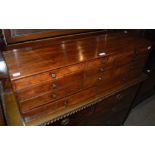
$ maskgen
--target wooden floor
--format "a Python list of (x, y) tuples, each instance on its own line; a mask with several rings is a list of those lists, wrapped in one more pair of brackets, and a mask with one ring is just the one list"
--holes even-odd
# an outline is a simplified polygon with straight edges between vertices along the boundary
[(124, 125), (127, 126), (155, 126), (155, 95), (147, 99), (138, 105), (132, 110), (127, 119)]

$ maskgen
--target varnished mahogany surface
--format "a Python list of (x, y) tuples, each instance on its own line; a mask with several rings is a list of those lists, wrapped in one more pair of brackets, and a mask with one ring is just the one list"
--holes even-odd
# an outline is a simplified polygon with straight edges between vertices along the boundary
[[(129, 50), (134, 51), (135, 47), (140, 46), (144, 46), (146, 49), (148, 45), (149, 47), (149, 43), (145, 42), (141, 39), (130, 37), (128, 37), (124, 36), (122, 40), (122, 36), (118, 34), (113, 34), (115, 35), (109, 35), (107, 36), (103, 35), (85, 39), (78, 40), (73, 42), (65, 43), (61, 42), (60, 44), (45, 48), (41, 49), (28, 49), (24, 50), (16, 49), (4, 52), (5, 58), (6, 61), (9, 69), (9, 73), (11, 77), (11, 80), (17, 79), (44, 72), (47, 71), (52, 70), (71, 65), (90, 60), (96, 58), (100, 58), (99, 53), (105, 52), (108, 56), (111, 52), (126, 52), (126, 50)], [(20, 73), (20, 76), (14, 77), (11, 75), (15, 73)], [(128, 46), (128, 49), (126, 49), (126, 46)]]
[(137, 85), (130, 87), (129, 88), (119, 92), (106, 99), (102, 100), (96, 104), (86, 109), (85, 109), (78, 113), (74, 115), (67, 117), (63, 119), (60, 119), (60, 121), (55, 122), (52, 124), (51, 125), (92, 125), (102, 125), (100, 124), (107, 125), (122, 125), (129, 110), (131, 104), (139, 86)]
[(41, 48), (31, 47), (20, 49), (15, 49), (4, 52), (4, 56), (8, 67), (9, 73), (13, 88), (19, 108), (19, 110), (25, 122), (32, 122), (47, 114), (52, 116), (61, 115), (63, 111), (68, 111), (75, 107), (87, 105), (92, 100), (94, 101), (104, 97), (107, 92), (114, 91), (118, 87), (124, 86), (127, 82), (129, 83), (134, 80), (140, 78), (143, 74), (143, 70), (150, 48), (150, 43), (143, 39), (124, 33), (114, 33), (110, 34), (96, 34), (96, 35), (78, 38), (74, 40), (65, 41), (61, 41), (57, 44), (40, 47)]
[[(113, 95), (117, 94), (121, 91), (140, 83), (141, 82), (145, 79), (146, 79), (146, 75), (142, 77), (138, 78), (131, 81), (126, 82), (125, 84), (105, 93), (102, 99), (97, 99), (95, 98), (86, 102), (78, 104), (79, 105), (74, 105), (71, 107), (67, 109), (64, 109), (60, 112), (62, 113), (53, 113), (51, 116), (51, 113), (43, 115), (37, 119), (32, 120), (34, 121), (26, 122), (24, 121), (20, 113), (18, 106), (17, 101), (13, 93), (5, 93), (4, 100), (5, 100), (5, 104), (7, 119), (7, 124), (10, 125), (20, 125), (18, 126), (25, 125), (47, 125), (58, 120), (60, 120), (67, 117), (80, 112), (81, 115), (82, 109), (86, 109), (86, 116), (89, 112), (90, 115), (88, 108), (97, 103)], [(77, 123), (76, 125), (78, 125), (81, 120), (81, 116), (80, 119)], [(105, 125), (102, 123), (100, 123), (100, 125)], [(91, 121), (90, 119), (89, 123)]]

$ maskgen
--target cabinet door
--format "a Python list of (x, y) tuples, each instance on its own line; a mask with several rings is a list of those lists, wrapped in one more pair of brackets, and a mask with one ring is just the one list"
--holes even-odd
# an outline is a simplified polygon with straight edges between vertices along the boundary
[(97, 104), (95, 111), (94, 117), (96, 114), (96, 125), (112, 125), (110, 126), (117, 125), (122, 125), (124, 121), (125, 120), (128, 113), (132, 104), (133, 100), (134, 99), (139, 86), (140, 85), (136, 85), (136, 86), (131, 87), (117, 94), (112, 96), (105, 100), (104, 100)]
[(97, 104), (94, 116), (96, 115), (96, 125), (111, 125), (109, 126), (118, 125), (122, 125), (124, 121), (125, 120), (128, 113), (132, 104), (133, 100), (134, 99), (139, 86), (140, 85), (136, 85), (136, 86), (131, 87), (121, 92), (116, 94), (101, 102)]
[(65, 125), (84, 126), (95, 126), (114, 125), (122, 125), (129, 111), (134, 98), (138, 89), (139, 85), (137, 85), (132, 87), (131, 87), (104, 100), (91, 107), (87, 108), (86, 109), (75, 114), (69, 117), (54, 123), (54, 124), (51, 125)]

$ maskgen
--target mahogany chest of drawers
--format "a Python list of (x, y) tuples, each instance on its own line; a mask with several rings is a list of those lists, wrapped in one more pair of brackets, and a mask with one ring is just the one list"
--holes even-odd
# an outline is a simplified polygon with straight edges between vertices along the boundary
[(8, 69), (10, 79), (18, 108), (22, 119), (25, 125), (46, 125), (50, 124), (57, 125), (121, 125), (123, 122), (128, 112), (137, 92), (140, 83), (144, 78), (143, 69), (149, 53), (151, 46), (149, 42), (143, 39), (130, 34), (130, 33), (117, 32), (113, 33), (101, 33), (97, 32), (96, 34), (85, 36), (86, 37), (80, 36), (77, 38), (61, 41), (50, 45), (38, 47), (28, 47), (9, 49), (3, 52)]

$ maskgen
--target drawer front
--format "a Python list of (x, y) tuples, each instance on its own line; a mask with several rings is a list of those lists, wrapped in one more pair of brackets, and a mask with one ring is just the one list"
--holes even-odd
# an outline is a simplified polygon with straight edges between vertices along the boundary
[(94, 98), (95, 96), (96, 98), (96, 88), (94, 87), (95, 88), (91, 88), (80, 92), (70, 96), (48, 104), (42, 105), (42, 106), (31, 109), (27, 107), (21, 107), (26, 109), (23, 110), (29, 110), (27, 111), (22, 111), (22, 114), (26, 121), (29, 121), (33, 119), (38, 117), (38, 116), (46, 114), (60, 111), (76, 104), (82, 104), (80, 103), (85, 102)]
[(35, 97), (51, 92), (55, 92), (59, 90), (62, 90), (62, 88), (65, 92), (65, 90), (70, 88), (71, 87), (76, 87), (76, 86), (80, 89), (82, 88), (83, 74), (83, 72), (79, 72), (79, 73), (76, 72), (75, 74), (71, 74), (67, 76), (65, 76), (61, 78), (54, 81), (48, 82), (43, 85), (41, 85), (33, 86), (33, 87), (21, 90), (17, 93), (17, 95), (19, 102), (24, 102), (22, 101), (30, 99), (34, 97)]
[(123, 51), (118, 54), (117, 53), (115, 54), (111, 54), (108, 56), (98, 59), (88, 62), (87, 65), (86, 75), (94, 74), (100, 72), (102, 72), (108, 69), (110, 69), (117, 66), (118, 67), (129, 63), (133, 61), (135, 59), (133, 59), (135, 55), (134, 51), (132, 50), (128, 52), (127, 51)]
[(47, 114), (51, 113), (49, 114), (51, 114), (55, 112), (60, 111), (66, 108), (66, 99), (63, 99), (55, 102), (49, 103), (51, 104), (46, 104), (46, 105), (35, 108), (26, 112), (22, 112), (22, 116), (23, 116), (25, 121), (30, 121), (37, 118), (37, 117)]
[(104, 72), (99, 72), (95, 74), (93, 73), (88, 75), (88, 73), (85, 77), (84, 82), (84, 87), (91, 87), (97, 85), (103, 85), (112, 80), (113, 71), (111, 68), (110, 70), (102, 71)]
[(92, 88), (87, 89), (73, 95), (67, 98), (68, 102), (67, 100), (68, 104), (68, 106), (71, 106), (76, 104), (80, 104), (87, 101), (92, 99), (96, 97), (96, 87), (92, 87)]
[(132, 62), (135, 55), (134, 51), (132, 50), (133, 51), (125, 52), (127, 51), (120, 52), (120, 53), (115, 55), (114, 58), (114, 66), (116, 67), (117, 66), (118, 67), (124, 65), (126, 65)]
[(140, 60), (138, 59), (143, 59), (147, 58), (149, 54), (149, 50), (145, 48), (141, 48), (143, 49), (137, 49), (135, 53), (135, 59)]
[(114, 70), (113, 76), (116, 83), (117, 82), (118, 82), (122, 80), (126, 80), (126, 78), (130, 71), (130, 67), (132, 66), (129, 65), (125, 65), (127, 66), (122, 66), (118, 68), (117, 66)]
[(112, 54), (111, 55), (104, 57), (96, 59), (87, 63), (87, 68), (86, 73), (89, 74), (93, 72), (94, 73), (96, 73), (100, 71), (106, 70), (113, 67), (114, 58), (115, 58)]
[(72, 126), (70, 125), (79, 126), (85, 125), (83, 126), (90, 125), (88, 126), (93, 125), (121, 125), (123, 122), (129, 110), (129, 108), (131, 104), (137, 90), (138, 86), (135, 86), (128, 89), (110, 97), (92, 106), (73, 115), (56, 122), (51, 125), (57, 125), (61, 126), (66, 125)]
[(63, 77), (70, 74), (74, 74), (76, 72), (82, 71), (84, 68), (84, 63), (80, 63), (82, 64), (73, 65), (69, 67), (67, 67), (60, 69), (54, 70), (44, 73), (36, 75), (30, 77), (24, 78), (17, 80), (13, 81), (13, 85), (15, 90), (19, 90), (34, 86), (35, 85), (46, 82), (47, 81), (55, 81), (55, 80)]
[(70, 85), (68, 85), (68, 87), (63, 88), (59, 90), (57, 90), (53, 92), (48, 93), (37, 97), (35, 97), (29, 100), (24, 101), (19, 103), (21, 108), (22, 112), (25, 112), (34, 108), (40, 106), (44, 104), (48, 104), (47, 103), (55, 101), (64, 97), (72, 94), (79, 91), (80, 89), (81, 91), (82, 85), (81, 81), (77, 81), (73, 83), (70, 83)]
[(119, 84), (119, 81), (121, 85), (122, 84), (129, 80), (133, 80), (133, 79), (138, 77), (142, 75), (143, 73), (145, 63), (145, 59), (143, 59), (139, 61), (132, 61), (130, 64), (123, 66), (117, 68), (117, 66), (114, 70), (114, 74), (113, 75), (115, 82), (118, 82)]
[(128, 80), (133, 80), (131, 79), (137, 78), (143, 74), (144, 72), (144, 68), (146, 61), (146, 56), (145, 58), (137, 60), (138, 61), (133, 61), (130, 65), (130, 71), (127, 77)]
[(137, 39), (137, 41), (135, 45), (136, 50), (137, 52), (142, 53), (150, 50), (151, 49), (151, 45), (150, 42), (148, 42), (145, 40), (146, 41)]

